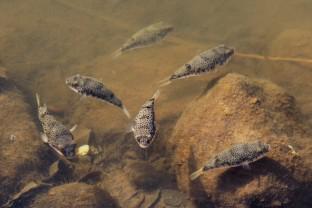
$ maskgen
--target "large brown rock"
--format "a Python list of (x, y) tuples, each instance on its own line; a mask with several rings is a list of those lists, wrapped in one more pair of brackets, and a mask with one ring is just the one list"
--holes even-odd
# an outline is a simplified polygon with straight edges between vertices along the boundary
[[(261, 80), (252, 80), (244, 76), (236, 74), (228, 74), (217, 83), (208, 93), (192, 103), (185, 111), (178, 122), (172, 137), (169, 141), (169, 147), (173, 152), (173, 165), (175, 169), (179, 188), (186, 192), (198, 202), (207, 203), (212, 203), (219, 207), (311, 207), (310, 201), (312, 190), (312, 173), (311, 169), (312, 159), (312, 135), (295, 104), (295, 99), (279, 87), (267, 81)], [(215, 154), (235, 144), (251, 141), (257, 139), (270, 144), (272, 148), (267, 157), (252, 164), (250, 171), (240, 167), (232, 168), (211, 170), (194, 181), (190, 181), (189, 175), (194, 171), (202, 166)], [(288, 145), (292, 145), (299, 155), (291, 151)]]
[(4, 69), (0, 67), (0, 205), (7, 201), (10, 195), (17, 192), (27, 183), (32, 180), (40, 178), (40, 174), (45, 168), (45, 163), (42, 159), (43, 155), (40, 150), (43, 145), (41, 142), (37, 129), (30, 111), (30, 107), (25, 101), (21, 93), (7, 77)]
[(109, 194), (93, 185), (89, 185), (82, 183), (70, 183), (63, 185), (54, 187), (47, 192), (36, 197), (35, 201), (29, 206), (32, 208), (40, 208), (44, 207), (55, 208), (111, 208), (119, 207), (114, 200)]

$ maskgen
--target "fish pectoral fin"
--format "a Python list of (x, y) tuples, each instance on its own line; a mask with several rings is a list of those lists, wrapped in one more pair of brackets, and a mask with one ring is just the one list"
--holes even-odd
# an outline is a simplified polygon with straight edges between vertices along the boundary
[(131, 117), (131, 116), (129, 112), (125, 106), (122, 106), (121, 109), (122, 109), (124, 113), (127, 117), (129, 120)]
[(166, 79), (161, 80), (158, 82), (159, 86), (159, 87), (163, 87), (168, 85), (172, 83), (171, 82), (170, 77), (172, 76), (169, 76), (165, 78)]
[(152, 97), (152, 99), (157, 100), (160, 94), (160, 90), (158, 89), (154, 94)]
[(46, 134), (42, 133), (40, 135), (41, 138), (44, 143), (48, 143), (48, 138)]
[(118, 49), (114, 52), (112, 54), (113, 59), (115, 59), (119, 57), (122, 53), (122, 49), (120, 48)]
[(134, 131), (134, 127), (135, 123), (134, 121), (131, 121), (126, 128), (126, 133), (130, 133)]
[(76, 130), (78, 125), (76, 123), (70, 130), (71, 134), (72, 133)]
[(201, 168), (197, 170), (190, 175), (190, 178), (192, 181), (196, 179), (204, 173), (204, 168)]
[(40, 107), (40, 98), (38, 93), (35, 93), (36, 98), (37, 106)]
[(154, 135), (155, 139), (160, 133), (160, 127), (159, 123), (156, 123), (155, 121), (155, 129), (156, 127), (155, 133), (155, 137)]
[(249, 170), (252, 168), (250, 166), (249, 163), (243, 163), (242, 166), (244, 169)]

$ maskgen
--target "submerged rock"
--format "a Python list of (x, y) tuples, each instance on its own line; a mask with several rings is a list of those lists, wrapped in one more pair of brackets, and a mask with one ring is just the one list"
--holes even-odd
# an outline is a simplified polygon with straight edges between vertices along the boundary
[[(131, 162), (128, 167), (121, 169), (116, 169), (104, 176), (102, 181), (97, 184), (101, 187), (105, 187), (108, 192), (118, 201), (121, 207), (133, 208), (146, 207), (148, 208), (179, 207), (195, 208), (195, 206), (191, 200), (187, 196), (176, 189), (173, 185), (175, 183), (168, 181), (169, 177), (165, 180), (159, 177), (168, 177), (164, 174), (161, 176), (152, 166), (147, 164), (147, 162)], [(141, 171), (145, 172), (147, 173), (141, 173)], [(151, 177), (155, 177), (154, 179)], [(166, 188), (171, 187), (173, 188)]]
[(147, 161), (129, 161), (124, 169), (128, 176), (129, 180), (137, 189), (141, 189), (145, 191), (154, 191), (162, 187), (168, 187), (172, 186), (173, 182), (172, 176), (171, 176), (167, 173), (166, 172), (157, 170), (157, 169)]
[(47, 184), (38, 182), (31, 181), (23, 187), (21, 191), (18, 193), (12, 196), (10, 200), (3, 206), (3, 208), (16, 207), (23, 207), (23, 205), (27, 200), (28, 196), (30, 198), (38, 192), (43, 191), (43, 189), (49, 187), (50, 185), (51, 184)]
[(46, 170), (44, 167), (49, 161), (49, 159), (43, 160), (44, 155), (42, 150), (46, 150), (40, 139), (35, 123), (30, 112), (30, 108), (21, 93), (7, 77), (4, 70), (0, 67), (0, 171), (0, 205), (5, 203), (12, 195), (17, 193), (30, 181), (36, 180), (40, 179), (42, 172)]
[(106, 192), (94, 186), (81, 183), (70, 183), (63, 185), (54, 187), (47, 192), (36, 197), (34, 201), (30, 206), (32, 208), (40, 208), (44, 207), (55, 208), (79, 208), (77, 207), (86, 208), (114, 208), (119, 207), (111, 196)]
[[(307, 207), (312, 194), (312, 146), (311, 141), (312, 135), (295, 103), (295, 99), (279, 87), (270, 82), (261, 80), (252, 80), (244, 76), (236, 74), (229, 74), (223, 78), (205, 95), (190, 105), (185, 111), (178, 122), (173, 135), (169, 141), (169, 151), (173, 151), (173, 165), (175, 169), (179, 188), (187, 193), (199, 204), (214, 204), (218, 207), (269, 207), (280, 202), (282, 206)], [(190, 181), (190, 174), (201, 167), (216, 154), (238, 143), (250, 142), (257, 139), (271, 145), (271, 150), (267, 157), (251, 164), (251, 169), (247, 170), (241, 167), (211, 170), (194, 181)], [(289, 144), (298, 154), (293, 154)]]

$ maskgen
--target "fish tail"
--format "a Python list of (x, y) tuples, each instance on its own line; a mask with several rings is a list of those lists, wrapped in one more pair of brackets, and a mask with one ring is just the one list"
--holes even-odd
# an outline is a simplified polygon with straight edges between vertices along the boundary
[(152, 98), (153, 100), (157, 100), (160, 94), (160, 90), (158, 89), (154, 94)]
[(168, 85), (171, 84), (172, 80), (171, 82), (170, 77), (168, 77), (158, 82), (160, 85), (160, 87), (163, 87)]
[(35, 93), (36, 98), (37, 106), (40, 107), (40, 98), (38, 93)]
[(193, 180), (194, 180), (200, 176), (204, 173), (204, 168), (203, 167), (198, 170), (194, 172), (190, 175), (190, 179)]
[(131, 117), (129, 112), (125, 106), (122, 106), (122, 109), (126, 116), (130, 119)]
[(122, 51), (123, 50), (120, 49), (116, 50), (116, 51), (112, 53), (112, 57), (115, 59), (119, 57), (122, 53)]

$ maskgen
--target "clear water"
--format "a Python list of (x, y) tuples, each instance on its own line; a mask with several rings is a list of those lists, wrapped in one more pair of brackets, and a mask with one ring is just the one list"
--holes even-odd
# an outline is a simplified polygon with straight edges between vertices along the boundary
[[(312, 31), (311, 18), (312, 2), (308, 0), (264, 0), (260, 1), (240, 0), (233, 1), (217, 0), (172, 0), (168, 1), (150, 0), (88, 0), (0, 0), (0, 64), (7, 69), (10, 77), (26, 95), (35, 112), (34, 92), (38, 92), (46, 103), (52, 108), (61, 113), (60, 119), (69, 126), (77, 123), (80, 127), (92, 129), (99, 138), (105, 139), (105, 135), (113, 135), (123, 132), (130, 123), (122, 112), (116, 108), (91, 99), (82, 99), (68, 89), (64, 82), (66, 77), (78, 73), (102, 79), (122, 100), (132, 115), (136, 114), (142, 104), (151, 97), (157, 88), (159, 81), (166, 77), (199, 52), (222, 43), (235, 47), (238, 52), (271, 56), (312, 58)], [(312, 123), (312, 65), (299, 63), (264, 61), (235, 57), (225, 68), (226, 73), (232, 71), (255, 77), (268, 79), (281, 86), (296, 97), (299, 107)], [(219, 74), (214, 74), (177, 82), (162, 91), (157, 107), (157, 117), (161, 128), (160, 132), (163, 139), (169, 137), (177, 119), (188, 103), (200, 96), (207, 86), (207, 82)], [(129, 52), (114, 60), (111, 55), (117, 49), (136, 31), (159, 20), (173, 25), (176, 29), (164, 41), (153, 46)], [(154, 147), (154, 152), (161, 151), (161, 148)]]

